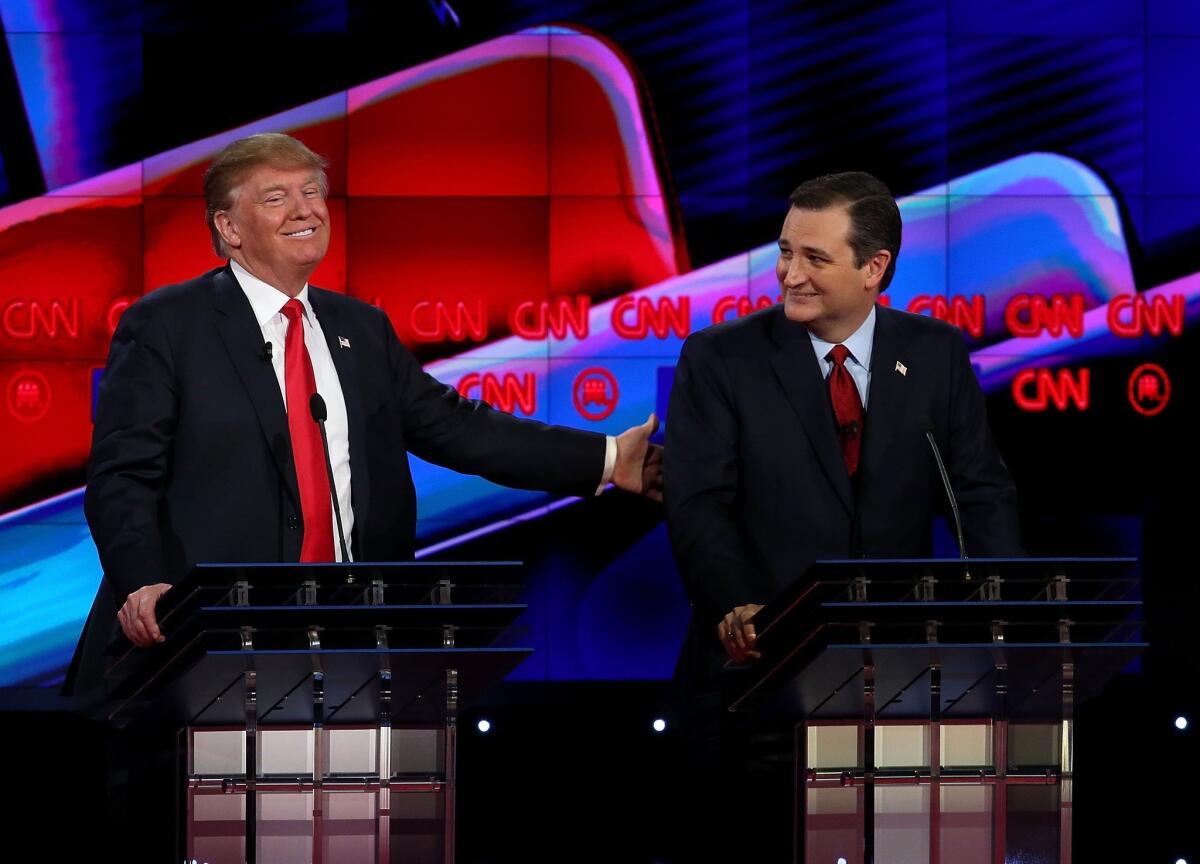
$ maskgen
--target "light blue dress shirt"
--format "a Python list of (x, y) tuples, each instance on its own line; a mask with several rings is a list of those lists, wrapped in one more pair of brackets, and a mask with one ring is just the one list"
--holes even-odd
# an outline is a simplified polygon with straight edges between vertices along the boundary
[[(856, 331), (842, 343), (851, 352), (846, 361), (846, 367), (854, 380), (865, 412), (867, 408), (871, 374), (870, 366), (876, 316), (875, 306), (872, 306), (868, 316)], [(833, 362), (825, 358), (836, 344), (822, 340), (809, 331), (810, 339), (824, 378), (828, 378), (833, 368)]]

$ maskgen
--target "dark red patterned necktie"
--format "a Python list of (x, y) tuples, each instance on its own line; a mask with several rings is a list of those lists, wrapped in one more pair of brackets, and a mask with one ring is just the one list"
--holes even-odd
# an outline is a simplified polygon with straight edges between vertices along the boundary
[(331, 495), (318, 426), (312, 418), (309, 405), (312, 394), (316, 392), (315, 377), (310, 357), (305, 344), (303, 326), (303, 304), (294, 298), (286, 303), (282, 311), (288, 322), (285, 346), (285, 383), (288, 423), (301, 502), (304, 528), (300, 562), (333, 562), (332, 514)]
[(849, 476), (853, 476), (857, 472), (864, 421), (864, 412), (859, 393), (852, 376), (845, 366), (845, 361), (850, 355), (849, 349), (840, 344), (833, 347), (825, 357), (834, 364), (828, 379), (830, 396), (837, 425), (838, 435)]

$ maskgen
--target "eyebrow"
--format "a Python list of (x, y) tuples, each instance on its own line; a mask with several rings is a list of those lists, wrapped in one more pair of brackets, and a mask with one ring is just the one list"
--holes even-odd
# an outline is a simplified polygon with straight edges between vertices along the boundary
[[(818, 247), (802, 246), (799, 251), (806, 253), (811, 253), (828, 259), (833, 261), (833, 256), (825, 250)], [(789, 251), (793, 251), (789, 242), (783, 238), (778, 241), (779, 248)]]
[[(265, 196), (273, 192), (280, 191), (287, 191), (287, 186), (282, 183), (274, 183), (258, 191), (261, 196)], [(314, 174), (307, 178), (301, 185), (305, 187), (314, 184), (319, 185), (319, 180), (318, 175)]]

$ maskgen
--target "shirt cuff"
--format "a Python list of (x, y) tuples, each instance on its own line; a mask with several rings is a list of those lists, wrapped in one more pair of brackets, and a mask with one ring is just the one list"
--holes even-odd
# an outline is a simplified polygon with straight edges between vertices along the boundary
[(617, 452), (616, 440), (614, 436), (610, 435), (606, 435), (606, 450), (604, 467), (602, 477), (594, 495), (600, 495), (611, 481), (615, 467)]

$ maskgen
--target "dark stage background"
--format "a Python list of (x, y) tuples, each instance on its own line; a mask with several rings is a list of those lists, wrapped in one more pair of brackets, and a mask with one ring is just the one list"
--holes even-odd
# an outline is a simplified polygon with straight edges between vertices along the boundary
[[(1020, 487), (1025, 545), (1038, 555), (1132, 555), (1141, 559), (1150, 652), (1080, 713), (1075, 841), (1080, 860), (1171, 861), (1195, 849), (1186, 789), (1162, 778), (1199, 766), (1194, 732), (1176, 732), (1173, 717), (1197, 714), (1193, 545), (1198, 462), (1190, 426), (1200, 310), (1200, 103), (1200, 7), (1190, 0), (900, 0), (896, 2), (410, 2), (176, 3), (0, 0), (0, 513), (0, 674), (7, 724), (26, 729), (33, 710), (46, 731), (85, 754), (94, 729), (73, 726), (54, 696), (100, 575), (79, 503), (93, 395), (114, 323), (132, 298), (218, 264), (207, 248), (198, 175), (215, 150), (247, 131), (288, 130), (330, 158), (335, 243), (313, 282), (379, 304), (430, 371), (466, 393), (522, 415), (614, 432), (664, 407), (676, 352), (687, 332), (775, 301), (772, 247), (794, 185), (821, 172), (862, 168), (881, 176), (901, 198), (907, 228), (891, 305), (954, 320), (969, 339), (999, 444)], [(530, 613), (515, 638), (537, 650), (486, 705), (496, 733), (463, 740), (462, 818), (481, 828), (462, 848), (467, 860), (506, 860), (538, 843), (537, 813), (617, 860), (653, 860), (672, 851), (672, 736), (650, 733), (688, 614), (657, 507), (616, 494), (575, 502), (507, 491), (416, 464), (424, 557), (525, 559)], [(634, 825), (650, 839), (632, 849)]]

